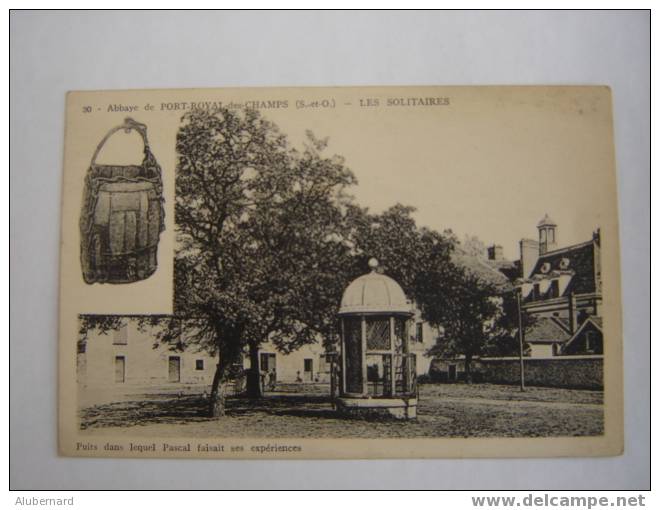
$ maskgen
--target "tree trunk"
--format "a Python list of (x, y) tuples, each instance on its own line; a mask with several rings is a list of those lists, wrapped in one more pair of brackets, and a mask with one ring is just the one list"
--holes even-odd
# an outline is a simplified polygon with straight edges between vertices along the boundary
[(472, 356), (470, 356), (466, 355), (465, 360), (465, 381), (468, 385), (472, 383), (472, 379), (471, 366)]
[(255, 342), (250, 342), (249, 346), (250, 368), (247, 374), (246, 387), (247, 396), (250, 398), (260, 398), (262, 395), (261, 380), (259, 366), (259, 344)]
[(217, 363), (213, 381), (209, 402), (209, 417), (220, 417), (225, 415), (225, 391), (223, 379), (225, 370), (220, 361)]

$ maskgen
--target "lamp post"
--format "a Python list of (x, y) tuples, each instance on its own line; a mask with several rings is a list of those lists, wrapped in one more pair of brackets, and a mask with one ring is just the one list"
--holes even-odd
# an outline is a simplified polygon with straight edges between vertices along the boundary
[(518, 320), (519, 353), (520, 373), (520, 388), (521, 392), (525, 391), (524, 368), (524, 363), (523, 356), (524, 352), (523, 343), (524, 343), (523, 336), (523, 326), (522, 319), (521, 300), (522, 288), (516, 288), (516, 297)]

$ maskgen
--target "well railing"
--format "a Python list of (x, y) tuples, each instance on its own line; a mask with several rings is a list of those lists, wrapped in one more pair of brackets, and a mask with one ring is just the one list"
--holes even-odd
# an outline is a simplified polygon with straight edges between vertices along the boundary
[(367, 353), (366, 357), (367, 371), (367, 395), (376, 398), (411, 397), (417, 395), (416, 354)]

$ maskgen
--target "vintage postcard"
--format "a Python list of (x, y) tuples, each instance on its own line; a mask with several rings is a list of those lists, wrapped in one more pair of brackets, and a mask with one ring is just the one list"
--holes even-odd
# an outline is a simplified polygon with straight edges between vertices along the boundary
[(605, 456), (623, 452), (622, 344), (617, 199), (611, 93), (608, 87), (422, 87), (260, 88), (70, 92), (67, 97), (62, 212), (59, 375), (59, 445), (62, 456), (246, 459)]

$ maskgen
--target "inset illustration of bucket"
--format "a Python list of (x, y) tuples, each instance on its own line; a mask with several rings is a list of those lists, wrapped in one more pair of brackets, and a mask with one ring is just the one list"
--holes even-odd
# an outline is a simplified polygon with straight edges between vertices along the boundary
[[(157, 270), (157, 252), (160, 234), (165, 229), (164, 218), (164, 204), (161, 169), (150, 149), (147, 137), (147, 126), (127, 117), (123, 124), (110, 130), (100, 142), (93, 155), (86, 177), (80, 222), (82, 275), (85, 283), (130, 283), (146, 279)], [(97, 164), (96, 160), (103, 147), (111, 136), (122, 129), (129, 133), (133, 130), (140, 134), (144, 145), (144, 158), (140, 165), (119, 165)]]

